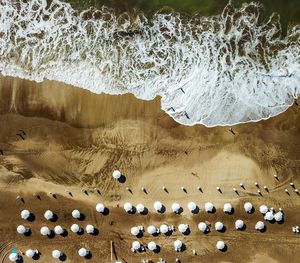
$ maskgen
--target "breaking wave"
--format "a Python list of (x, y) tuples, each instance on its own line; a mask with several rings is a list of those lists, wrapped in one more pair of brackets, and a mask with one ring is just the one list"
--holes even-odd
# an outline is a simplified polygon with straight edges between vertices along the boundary
[(289, 29), (286, 37), (282, 38), (279, 16), (274, 14), (264, 23), (260, 23), (261, 6), (256, 3), (248, 4), (239, 9), (235, 9), (230, 2), (220, 15), (208, 17), (198, 16), (188, 18), (176, 13), (169, 14), (157, 13), (148, 19), (142, 14), (129, 15), (125, 14), (117, 15), (111, 10), (104, 7), (100, 10), (89, 9), (80, 13), (72, 9), (69, 4), (55, 0), (47, 7), (47, 0), (0, 0), (0, 74), (34, 80), (40, 82), (46, 79), (60, 81), (98, 93), (120, 94), (131, 93), (142, 99), (149, 100), (161, 95), (162, 109), (178, 122), (186, 125), (203, 124), (207, 126), (228, 125), (265, 119), (285, 111), (300, 93), (300, 26), (295, 26)]

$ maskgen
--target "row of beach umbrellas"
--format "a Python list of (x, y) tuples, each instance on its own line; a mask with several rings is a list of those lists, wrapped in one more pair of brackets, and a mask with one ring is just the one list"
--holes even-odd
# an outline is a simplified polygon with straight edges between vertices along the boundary
[[(27, 232), (28, 234), (30, 230), (30, 228), (26, 227), (23, 225), (18, 225), (17, 228), (17, 232), (20, 234), (24, 234), (25, 236)], [(44, 236), (49, 236), (51, 235), (51, 231), (49, 227), (45, 226), (44, 226), (40, 228), (40, 234)], [(81, 233), (83, 230), (84, 229), (77, 224), (72, 224), (70, 228), (73, 233)], [(66, 231), (67, 230), (59, 225), (58, 225), (54, 227), (54, 230), (55, 234), (59, 235), (63, 235)], [(87, 224), (85, 229), (88, 234), (94, 234), (95, 232), (95, 228), (93, 225), (89, 224)]]
[[(29, 210), (25, 209), (21, 211), (20, 215), (22, 219), (26, 220), (30, 220), (30, 219), (33, 214)], [(55, 217), (55, 213), (50, 210), (47, 210), (44, 214), (44, 218), (48, 220), (49, 221), (53, 220)], [(75, 209), (76, 210), (73, 210), (71, 214), (74, 219), (81, 219), (82, 215), (82, 214), (79, 210)], [(96, 211), (100, 213), (104, 213), (105, 211), (105, 207), (102, 203), (98, 203), (96, 206)]]
[[(132, 242), (132, 246), (131, 248), (132, 252), (139, 252), (147, 250), (145, 249), (147, 248), (152, 251), (154, 251), (158, 249), (158, 245), (153, 241), (151, 241), (145, 245), (142, 244), (138, 241), (134, 241)], [(178, 252), (180, 252), (183, 250), (184, 246), (183, 242), (180, 240), (175, 240), (173, 244), (174, 246), (174, 250)], [(225, 245), (224, 241), (219, 240), (216, 244), (217, 249), (222, 250), (224, 250), (226, 245)]]
[[(161, 227), (156, 227), (152, 225), (148, 226), (146, 232), (151, 235), (156, 235), (160, 233), (165, 234), (176, 231), (174, 226), (169, 226), (165, 224), (163, 224), (159, 226)], [(210, 223), (208, 222), (201, 222), (197, 225), (200, 232), (206, 233), (210, 231)], [(133, 226), (130, 231), (133, 236), (139, 236), (143, 231), (144, 233), (144, 227), (142, 226)], [(189, 232), (190, 228), (188, 224), (179, 224), (177, 228), (179, 232), (184, 234), (188, 232)], [(235, 222), (235, 228), (238, 230), (243, 230), (245, 226), (245, 222), (241, 219), (237, 219)], [(218, 231), (223, 231), (225, 227), (223, 223), (219, 221), (217, 221), (214, 226), (215, 230)], [(266, 227), (263, 221), (258, 221), (255, 226), (256, 231), (257, 230), (262, 230)]]
[[(34, 258), (40, 254), (40, 252), (36, 249), (27, 249), (25, 252), (26, 257), (27, 257), (31, 259), (36, 259)], [(9, 256), (9, 260), (12, 262), (18, 262), (20, 261), (22, 257), (20, 254), (16, 252), (12, 252)], [(61, 259), (64, 257), (64, 253), (62, 251), (58, 250), (53, 250), (52, 253), (52, 257), (55, 259)], [(78, 251), (78, 255), (81, 257), (86, 257), (91, 253), (88, 249), (84, 248), (80, 248)]]
[[(138, 213), (143, 213), (146, 209), (144, 205), (139, 203), (134, 207), (130, 202), (126, 202), (123, 206), (125, 212), (130, 213), (135, 213), (135, 209)], [(263, 214), (267, 214), (267, 217), (271, 216), (272, 212), (273, 215), (274, 210), (273, 208), (269, 208), (265, 205), (264, 204), (259, 207), (259, 211)], [(153, 205), (155, 211), (160, 213), (164, 212), (165, 207), (164, 206), (160, 201), (156, 201)], [(215, 211), (215, 207), (212, 202), (207, 202), (204, 206), (205, 211), (209, 213), (213, 213)], [(188, 202), (187, 206), (190, 212), (194, 213), (198, 211), (199, 207), (193, 202)], [(177, 203), (173, 203), (171, 207), (172, 211), (173, 212), (178, 214), (182, 212), (183, 208)], [(246, 213), (252, 213), (254, 209), (253, 205), (249, 202), (244, 203), (244, 209)], [(223, 207), (224, 212), (229, 214), (233, 212), (233, 206), (229, 203), (225, 203)], [(283, 213), (282, 214), (281, 208), (279, 208), (279, 212), (274, 215), (277, 218), (281, 217)]]

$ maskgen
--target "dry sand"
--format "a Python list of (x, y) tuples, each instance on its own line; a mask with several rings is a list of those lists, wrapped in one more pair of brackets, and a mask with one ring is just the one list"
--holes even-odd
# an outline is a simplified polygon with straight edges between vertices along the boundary
[[(38, 262), (58, 262), (51, 258), (51, 250), (60, 249), (67, 254), (66, 262), (110, 262), (110, 240), (114, 241), (117, 257), (125, 262), (138, 262), (142, 259), (151, 259), (155, 262), (161, 257), (172, 263), (177, 257), (186, 262), (299, 262), (300, 252), (300, 236), (292, 233), (291, 227), (300, 223), (300, 198), (289, 185), (292, 180), (300, 189), (300, 107), (294, 106), (284, 113), (270, 120), (232, 127), (237, 135), (231, 134), (226, 127), (208, 128), (201, 126), (185, 127), (176, 123), (161, 110), (159, 98), (153, 101), (141, 101), (130, 95), (115, 96), (107, 95), (98, 95), (60, 83), (47, 81), (41, 84), (12, 78), (1, 78), (0, 83), (0, 147), (5, 155), (0, 155), (0, 262), (9, 262), (7, 256), (12, 247), (24, 251), (29, 248), (40, 250), (41, 256)], [(130, 250), (132, 241), (137, 239), (130, 235), (130, 227), (137, 225), (147, 226), (151, 224), (158, 226), (163, 223), (174, 225), (187, 222), (192, 230), (189, 236), (182, 235), (178, 231), (169, 236), (150, 237), (146, 232), (140, 240), (143, 244), (153, 240), (162, 248), (159, 253), (150, 252), (133, 254)], [(263, 218), (257, 208), (263, 203), (276, 209), (283, 208), (285, 215), (285, 223), (266, 224), (268, 229), (264, 234), (254, 230), (255, 223)], [(77, 236), (70, 231), (70, 225), (76, 221), (71, 218), (71, 210), (78, 207), (87, 218), (77, 224), (83, 227), (90, 223), (94, 224), (100, 231), (98, 236), (81, 235)], [(56, 236), (51, 239), (39, 235), (39, 228), (44, 224), (53, 228), (57, 223), (67, 228), (69, 233), (67, 237)], [(219, 233), (213, 229), (207, 236), (198, 231), (197, 224), (205, 219), (213, 224), (219, 220), (225, 224), (226, 232)], [(127, 215), (122, 207), (127, 200), (133, 204), (142, 203), (149, 209), (148, 215)], [(24, 207), (35, 213), (37, 219), (33, 222), (23, 222), (18, 214)], [(31, 228), (32, 234), (29, 238), (16, 234), (16, 226), (21, 223)], [(92, 251), (92, 258), (88, 260), (80, 259), (76, 251), (83, 245)], [(42, 214), (48, 209), (52, 209), (58, 216), (57, 222), (46, 222)], [(116, 169), (121, 170), (127, 178), (124, 183), (117, 183), (110, 174)], [(111, 210), (107, 216), (95, 212), (96, 202), (103, 202)], [(213, 201), (218, 211), (213, 215), (202, 212), (206, 201)], [(186, 209), (189, 201), (197, 202), (201, 210), (199, 214), (193, 215)], [(225, 201), (234, 204), (235, 211), (233, 215), (226, 215), (221, 211)], [(174, 251), (173, 242), (177, 239), (183, 240), (187, 250), (181, 253)], [(157, 199), (167, 207), (164, 214), (154, 213), (153, 204)], [(233, 224), (237, 218), (243, 219), (247, 226), (246, 231), (236, 231)], [(247, 201), (252, 202), (257, 210), (250, 216), (244, 212), (243, 205)], [(172, 214), (170, 207), (173, 202), (177, 202), (185, 209), (181, 215)], [(229, 249), (225, 252), (218, 251), (215, 246), (218, 239), (225, 241)], [(16, 135), (21, 129), (27, 132), (23, 139)], [(258, 194), (254, 182), (258, 182), (263, 196)], [(16, 201), (16, 195), (21, 195), (26, 202)], [(57, 193), (56, 199), (48, 195), (49, 191)], [(32, 193), (39, 193), (41, 200), (34, 197)], [(239, 187), (240, 181), (244, 183), (246, 190)], [(233, 192), (232, 187), (238, 188), (239, 195)], [(216, 191), (217, 186), (221, 186), (222, 194)], [(163, 191), (161, 186), (166, 186), (169, 193)], [(187, 194), (181, 190), (181, 185), (187, 189)], [(278, 174), (279, 181), (274, 179), (273, 174)], [(81, 188), (86, 189), (88, 194), (81, 193)], [(290, 195), (285, 193), (284, 188), (289, 188)], [(69, 196), (65, 191), (72, 191), (73, 197)], [(147, 194), (141, 191), (141, 187), (145, 187)], [(270, 192), (262, 189), (265, 184)], [(203, 192), (198, 191), (197, 186), (201, 186)], [(197, 256), (191, 254), (194, 248)], [(32, 262), (24, 257), (24, 262)], [(132, 195), (126, 188), (132, 189)], [(94, 190), (95, 186), (100, 193)]]

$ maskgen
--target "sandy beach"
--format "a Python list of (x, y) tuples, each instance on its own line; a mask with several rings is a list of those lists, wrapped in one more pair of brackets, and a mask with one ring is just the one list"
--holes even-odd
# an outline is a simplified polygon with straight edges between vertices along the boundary
[[(300, 255), (299, 235), (292, 233), (292, 226), (299, 225), (300, 197), (290, 185), (292, 181), (299, 190), (300, 154), (300, 106), (294, 105), (284, 113), (269, 120), (239, 125), (232, 127), (234, 134), (229, 131), (229, 127), (208, 128), (198, 125), (190, 127), (179, 125), (161, 110), (159, 97), (152, 101), (137, 100), (133, 95), (99, 95), (61, 83), (48, 81), (39, 83), (13, 78), (1, 77), (0, 82), (0, 149), (4, 152), (0, 157), (0, 262), (9, 262), (8, 255), (13, 248), (23, 251), (29, 248), (41, 251), (39, 262), (58, 262), (50, 256), (53, 249), (61, 249), (67, 256), (65, 262), (111, 262), (110, 241), (114, 242), (116, 258), (122, 262), (139, 262), (143, 259), (156, 261), (161, 258), (173, 263), (177, 257), (183, 262), (284, 262), (297, 263)], [(142, 238), (135, 238), (129, 233), (132, 226), (142, 225), (146, 228), (150, 225), (159, 226), (163, 223), (176, 226), (182, 223), (189, 224), (191, 233), (185, 236), (177, 231), (170, 236), (160, 235), (152, 238), (146, 231)], [(253, 228), (258, 220), (264, 221), (259, 209), (262, 204), (284, 210), (284, 224), (266, 222), (266, 230), (263, 234)], [(70, 216), (75, 207), (84, 213), (86, 219), (77, 223), (84, 228), (88, 224), (92, 224), (100, 230), (97, 236), (85, 234), (80, 236), (70, 232), (70, 226), (77, 221)], [(143, 244), (153, 240), (160, 246), (160, 252), (132, 253), (130, 249), (133, 240), (138, 240)], [(69, 233), (66, 237), (56, 236), (52, 239), (39, 235), (40, 226), (47, 225), (52, 229), (59, 224), (67, 228)], [(227, 231), (219, 233), (212, 226), (210, 234), (202, 234), (196, 225), (205, 219), (214, 225), (216, 221), (223, 221)], [(142, 202), (149, 210), (147, 215), (128, 215), (122, 207), (126, 201), (135, 205)], [(26, 222), (19, 217), (22, 209), (30, 209), (37, 218), (32, 222)], [(83, 245), (92, 251), (92, 258), (87, 260), (80, 259), (77, 252)], [(31, 228), (32, 234), (28, 237), (17, 234), (16, 228), (20, 223)], [(58, 215), (58, 222), (46, 222), (43, 215), (48, 208)], [(187, 246), (184, 252), (174, 252), (173, 242), (178, 238)], [(162, 201), (167, 211), (160, 215), (153, 210), (154, 201)], [(218, 210), (213, 215), (204, 212), (204, 204), (210, 200)], [(113, 170), (120, 170), (126, 179), (122, 184), (111, 177)], [(191, 214), (186, 205), (192, 200), (201, 208), (198, 214)], [(233, 225), (236, 219), (243, 219), (247, 226), (244, 231), (237, 231)], [(95, 207), (101, 201), (109, 210), (108, 216), (97, 213)], [(225, 202), (231, 203), (236, 211), (231, 215), (227, 215), (222, 211)], [(180, 215), (173, 214), (170, 207), (176, 201), (184, 209)], [(255, 208), (254, 214), (247, 214), (243, 209), (244, 202), (251, 202)], [(223, 240), (228, 248), (226, 252), (217, 251), (216, 244), (217, 240)], [(32, 261), (23, 256), (24, 263)], [(19, 194), (25, 201), (16, 200)], [(49, 192), (56, 193), (56, 198), (52, 197)], [(245, 190), (238, 185), (243, 182)], [(147, 194), (142, 191), (142, 187), (146, 188)], [(40, 195), (40, 201), (33, 193)], [(169, 193), (162, 189), (164, 185)], [(221, 193), (216, 190), (219, 185)], [(238, 194), (232, 189), (237, 188)], [(25, 134), (20, 134), (21, 129)]]

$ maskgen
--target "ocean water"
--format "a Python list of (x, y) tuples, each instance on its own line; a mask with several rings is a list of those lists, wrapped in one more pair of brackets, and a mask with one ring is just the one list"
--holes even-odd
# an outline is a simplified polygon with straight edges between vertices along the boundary
[(149, 100), (161, 96), (161, 108), (179, 123), (186, 125), (202, 124), (208, 127), (241, 123), (262, 120), (279, 114), (291, 106), (300, 93), (300, 24), (290, 27), (285, 37), (281, 36), (280, 16), (272, 14), (266, 22), (260, 22), (261, 5), (257, 3), (248, 3), (237, 9), (229, 2), (219, 15), (209, 16), (198, 15), (188, 17), (175, 13), (158, 12), (149, 17), (140, 12), (129, 14), (117, 14), (111, 9), (104, 7), (98, 10), (91, 9), (80, 12), (74, 10), (70, 4), (54, 0), (50, 4), (45, 0), (16, 1), (0, 0), (0, 74), (28, 79), (40, 82), (46, 79), (60, 81), (98, 93), (118, 94), (131, 93), (140, 99)]

